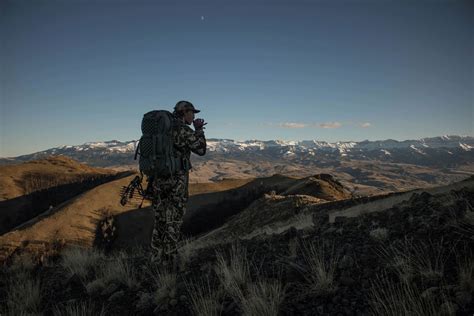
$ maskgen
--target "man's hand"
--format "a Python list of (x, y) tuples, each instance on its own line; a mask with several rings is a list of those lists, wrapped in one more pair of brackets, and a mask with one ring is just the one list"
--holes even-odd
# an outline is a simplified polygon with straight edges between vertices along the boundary
[(202, 129), (204, 129), (204, 125), (208, 124), (204, 122), (204, 119), (198, 118), (193, 121), (193, 125), (195, 130)]

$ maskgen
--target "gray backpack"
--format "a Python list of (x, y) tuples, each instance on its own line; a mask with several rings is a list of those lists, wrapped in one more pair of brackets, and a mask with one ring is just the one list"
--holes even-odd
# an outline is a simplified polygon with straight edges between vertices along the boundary
[(139, 171), (149, 177), (160, 177), (165, 178), (174, 175), (181, 167), (181, 161), (175, 149), (173, 139), (173, 130), (179, 128), (179, 121), (169, 111), (163, 110), (155, 110), (144, 114), (141, 124), (142, 135), (137, 146), (134, 159), (139, 155)]

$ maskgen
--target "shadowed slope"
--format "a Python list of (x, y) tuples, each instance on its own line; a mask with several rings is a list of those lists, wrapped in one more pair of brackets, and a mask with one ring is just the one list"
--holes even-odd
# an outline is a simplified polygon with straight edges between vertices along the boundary
[(52, 244), (58, 242), (66, 244), (77, 244), (87, 246), (92, 246), (96, 236), (97, 223), (108, 215), (115, 215), (135, 209), (136, 205), (127, 206), (123, 207), (119, 202), (119, 191), (122, 185), (127, 185), (135, 175), (131, 176), (100, 185), (63, 203), (50, 212), (45, 213), (25, 223), (0, 237), (0, 260), (4, 259), (14, 252), (27, 250), (40, 253), (48, 248)]

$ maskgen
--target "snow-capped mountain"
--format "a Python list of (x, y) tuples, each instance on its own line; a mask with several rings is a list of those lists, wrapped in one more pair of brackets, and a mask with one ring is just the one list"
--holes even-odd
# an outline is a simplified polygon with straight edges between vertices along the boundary
[[(329, 143), (324, 141), (313, 140), (293, 141), (271, 140), (267, 141), (255, 140), (238, 141), (229, 139), (207, 139), (207, 156), (195, 158), (200, 160), (213, 159), (221, 157), (246, 160), (251, 159), (280, 160), (287, 161), (321, 163), (319, 164), (332, 163), (342, 160), (379, 160), (398, 163), (407, 163), (425, 165), (450, 166), (474, 161), (474, 137), (468, 136), (442, 136), (415, 140), (398, 141), (393, 139), (374, 141), (367, 140), (359, 142), (350, 141)], [(65, 145), (23, 156), (7, 158), (0, 158), (0, 163), (5, 164), (37, 159), (52, 155), (65, 155), (81, 162), (96, 166), (103, 167), (138, 164), (133, 158), (138, 141), (134, 140), (123, 142), (116, 140), (101, 142), (90, 142), (80, 145)]]

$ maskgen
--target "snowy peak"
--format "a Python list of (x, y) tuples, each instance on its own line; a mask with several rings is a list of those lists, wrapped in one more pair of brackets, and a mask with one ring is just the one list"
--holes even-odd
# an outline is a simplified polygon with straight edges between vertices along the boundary
[[(303, 163), (316, 162), (320, 164), (330, 164), (340, 160), (378, 160), (397, 163), (409, 163), (421, 165), (447, 165), (474, 162), (474, 136), (445, 136), (438, 137), (399, 141), (393, 139), (373, 141), (366, 140), (358, 142), (350, 141), (329, 142), (316, 140), (291, 141), (283, 140), (247, 140), (243, 141), (228, 139), (207, 138), (207, 155), (201, 159), (211, 159), (215, 156), (221, 155), (233, 159), (268, 159), (274, 161), (281, 158), (282, 163), (290, 161)], [(65, 145), (23, 156), (7, 158), (0, 158), (0, 164), (9, 164), (17, 162), (43, 158), (50, 155), (63, 155), (68, 156), (78, 161), (95, 166), (103, 167), (121, 165), (136, 165), (137, 161), (133, 159), (138, 142), (134, 140), (123, 142), (116, 140), (106, 141), (88, 142), (81, 145)]]

